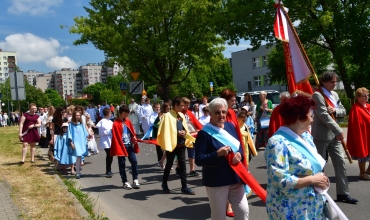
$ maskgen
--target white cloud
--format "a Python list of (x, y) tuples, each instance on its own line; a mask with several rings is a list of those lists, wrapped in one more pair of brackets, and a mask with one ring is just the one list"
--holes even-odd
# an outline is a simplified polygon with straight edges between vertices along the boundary
[(35, 15), (39, 16), (45, 14), (52, 14), (55, 12), (50, 8), (59, 6), (63, 1), (64, 0), (12, 0), (11, 3), (12, 5), (8, 8), (8, 12), (12, 14), (20, 15), (23, 14), (29, 14), (33, 16)]
[(33, 62), (44, 61), (51, 57), (57, 56), (59, 52), (65, 50), (65, 47), (62, 47), (58, 41), (58, 40), (52, 38), (48, 39), (41, 38), (29, 33), (23, 34), (15, 34), (7, 36), (4, 41), (0, 42), (0, 47), (4, 50), (11, 51), (15, 51), (17, 54), (17, 58), (19, 62)]
[(57, 56), (50, 58), (44, 62), (47, 64), (45, 65), (52, 69), (59, 70), (63, 68), (68, 68), (77, 69), (79, 65), (79, 64), (75, 62), (75, 61), (70, 58), (66, 56), (60, 57), (61, 56)]
[(23, 62), (45, 62), (46, 66), (52, 69), (58, 70), (64, 68), (70, 68), (74, 69), (78, 68), (79, 64), (74, 61), (70, 58), (66, 56), (59, 56), (61, 52), (68, 50), (68, 46), (63, 46), (55, 39), (51, 38), (47, 39), (41, 38), (30, 33), (23, 34), (15, 34), (7, 36), (4, 41), (0, 41), (0, 47), (5, 51), (15, 51), (17, 54), (17, 59), (18, 63)]

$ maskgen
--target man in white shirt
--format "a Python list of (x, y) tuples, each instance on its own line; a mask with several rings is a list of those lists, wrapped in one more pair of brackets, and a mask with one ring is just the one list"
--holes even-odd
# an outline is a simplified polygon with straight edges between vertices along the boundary
[(139, 111), (139, 115), (142, 120), (142, 127), (144, 135), (146, 134), (149, 129), (150, 119), (150, 117), (153, 113), (153, 109), (151, 105), (150, 104), (150, 99), (146, 97), (145, 102), (141, 107)]
[(109, 120), (111, 116), (111, 112), (109, 108), (105, 108), (101, 111), (103, 112), (104, 118), (97, 123), (96, 127), (97, 127), (99, 131), (100, 141), (100, 148), (103, 148), (106, 152), (106, 178), (110, 178), (114, 175), (111, 171), (111, 165), (113, 160), (113, 156), (110, 156), (110, 151), (112, 134), (112, 130), (113, 122)]
[(128, 117), (132, 124), (137, 135), (140, 134), (141, 134), (140, 127), (139, 118), (138, 109), (139, 111), (139, 106), (135, 101), (134, 99), (131, 99), (129, 104), (128, 107), (130, 111), (130, 113)]

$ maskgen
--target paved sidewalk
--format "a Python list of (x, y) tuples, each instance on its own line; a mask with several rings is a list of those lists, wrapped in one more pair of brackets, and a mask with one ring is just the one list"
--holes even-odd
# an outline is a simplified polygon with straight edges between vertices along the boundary
[(3, 182), (0, 182), (0, 219), (3, 220), (17, 220), (21, 218), (18, 218), (19, 212), (18, 208), (16, 207), (11, 197), (10, 196), (10, 191)]

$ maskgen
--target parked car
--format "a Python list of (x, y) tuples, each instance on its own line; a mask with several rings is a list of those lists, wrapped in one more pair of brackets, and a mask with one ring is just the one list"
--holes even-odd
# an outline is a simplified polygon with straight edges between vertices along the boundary
[[(267, 99), (271, 101), (273, 105), (274, 108), (278, 105), (280, 104), (280, 94), (278, 91), (274, 90), (264, 90), (267, 94)], [(260, 100), (259, 95), (261, 91), (256, 91), (252, 92), (245, 92), (237, 93), (237, 103), (240, 104), (240, 102), (244, 100), (244, 95), (245, 93), (249, 93), (251, 95), (253, 102), (257, 104)]]

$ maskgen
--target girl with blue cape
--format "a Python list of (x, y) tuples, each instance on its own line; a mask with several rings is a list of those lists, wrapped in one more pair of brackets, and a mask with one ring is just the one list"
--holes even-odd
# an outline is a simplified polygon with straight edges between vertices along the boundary
[(59, 136), (58, 134), (55, 141), (54, 152), (54, 156), (55, 160), (57, 160), (62, 167), (63, 171), (62, 174), (64, 175), (68, 175), (67, 168), (70, 164), (71, 166), (71, 174), (75, 174), (74, 168), (74, 164), (76, 161), (76, 157), (69, 154), (68, 152), (69, 152), (67, 144), (67, 135), (68, 123), (63, 123), (61, 127), (61, 132)]
[(74, 111), (73, 113), (71, 122), (69, 123), (67, 135), (67, 145), (69, 148), (69, 154), (76, 157), (76, 178), (79, 179), (81, 178), (81, 158), (82, 156), (86, 156), (88, 154), (87, 143), (87, 138), (89, 135), (83, 123), (82, 124), (81, 113), (78, 111)]

